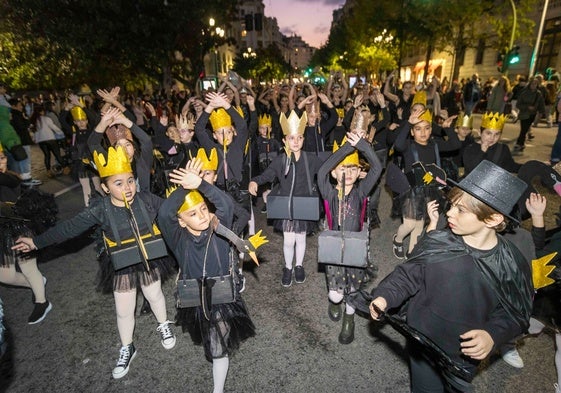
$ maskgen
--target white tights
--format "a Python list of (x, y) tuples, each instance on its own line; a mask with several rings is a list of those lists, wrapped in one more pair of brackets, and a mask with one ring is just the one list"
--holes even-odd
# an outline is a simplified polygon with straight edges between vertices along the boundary
[(17, 263), (20, 267), (21, 273), (16, 271), (16, 266), (12, 265), (0, 268), (0, 282), (5, 284), (30, 288), (33, 292), (37, 303), (42, 303), (46, 302), (44, 281), (41, 273), (38, 269), (36, 260), (34, 257), (29, 259), (18, 259)]
[[(129, 345), (133, 340), (133, 335), (135, 324), (135, 320), (134, 313), (136, 305), (136, 289), (124, 292), (118, 292), (114, 291), (115, 302), (117, 318), (117, 325), (122, 345), (123, 346)], [(165, 298), (161, 288), (161, 282), (159, 280), (147, 286), (141, 286), (141, 290), (149, 303), (158, 323), (164, 323), (167, 319), (167, 313), (166, 309)]]
[(229, 367), (229, 360), (228, 356), (216, 359), (213, 359), (213, 378), (214, 386), (213, 393), (222, 393), (224, 388), (227, 375)]
[(288, 269), (292, 269), (293, 265), (293, 258), (296, 253), (296, 266), (302, 266), (306, 248), (306, 233), (284, 232), (283, 235), (283, 248), (285, 263), (285, 267)]

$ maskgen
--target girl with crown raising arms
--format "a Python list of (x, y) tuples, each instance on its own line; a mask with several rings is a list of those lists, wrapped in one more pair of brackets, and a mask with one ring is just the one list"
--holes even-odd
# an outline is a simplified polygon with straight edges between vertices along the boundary
[[(308, 154), (302, 150), (304, 139), (304, 132), (307, 122), (307, 116), (305, 111), (301, 118), (293, 110), (288, 118), (281, 112), (280, 117), (280, 123), (285, 136), (284, 141), (286, 154), (276, 156), (262, 174), (253, 178), (248, 187), (249, 193), (256, 197), (259, 185), (270, 183), (277, 179), (279, 183), (279, 191), (278, 195), (287, 197), (291, 196), (318, 197), (313, 188), (312, 183), (321, 164), (320, 159), (314, 154)], [(303, 283), (306, 279), (303, 262), (306, 246), (306, 238), (307, 232), (315, 227), (317, 221), (303, 220), (296, 215), (289, 219), (275, 220), (275, 229), (282, 230), (284, 239), (283, 246), (285, 265), (283, 272), (281, 283), (284, 287), (289, 287), (292, 283), (293, 271), (296, 283)], [(293, 269), (293, 259), (295, 255), (296, 265)], [(270, 215), (270, 203), (267, 208)]]
[[(75, 216), (58, 224), (41, 235), (33, 237), (20, 237), (12, 249), (23, 252), (27, 252), (63, 242), (76, 236), (94, 226), (99, 226), (104, 233), (105, 251), (100, 258), (100, 286), (107, 284), (112, 286), (117, 316), (117, 325), (121, 342), (120, 356), (112, 373), (114, 379), (122, 378), (128, 373), (130, 364), (136, 355), (136, 351), (133, 340), (137, 291), (139, 287), (149, 303), (158, 323), (157, 330), (160, 335), (162, 346), (166, 349), (174, 348), (176, 340), (167, 317), (165, 298), (161, 288), (161, 279), (171, 273), (165, 245), (158, 229), (154, 222), (163, 199), (146, 191), (137, 193), (136, 182), (127, 154), (121, 145), (116, 148), (110, 147), (106, 155), (94, 152), (93, 157), (102, 181), (102, 189), (106, 193), (105, 197), (91, 200), (89, 206)], [(107, 119), (103, 122), (112, 123), (118, 119)], [(112, 112), (107, 112), (104, 117), (110, 116)]]

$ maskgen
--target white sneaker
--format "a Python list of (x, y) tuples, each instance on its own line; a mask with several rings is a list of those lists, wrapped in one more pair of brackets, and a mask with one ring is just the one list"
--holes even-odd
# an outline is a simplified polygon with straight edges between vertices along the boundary
[(128, 373), (130, 364), (136, 355), (136, 351), (133, 343), (129, 344), (129, 345), (121, 347), (120, 352), (119, 358), (115, 367), (112, 372), (113, 379), (118, 379), (124, 377)]
[(561, 387), (559, 387), (558, 383), (554, 383), (555, 393), (561, 393)]
[(518, 349), (514, 349), (502, 354), (502, 358), (506, 363), (515, 368), (519, 369), (524, 367), (524, 363), (517, 350)]
[(173, 322), (169, 321), (165, 321), (165, 322), (158, 325), (157, 330), (160, 333), (161, 337), (161, 342), (162, 346), (166, 349), (171, 349), (175, 346), (176, 342), (176, 338), (171, 329), (170, 324)]

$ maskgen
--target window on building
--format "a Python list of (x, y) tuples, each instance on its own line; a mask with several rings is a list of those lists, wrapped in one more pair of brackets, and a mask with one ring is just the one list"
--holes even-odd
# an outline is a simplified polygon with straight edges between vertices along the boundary
[(483, 62), (483, 58), (485, 50), (485, 40), (483, 39), (479, 39), (478, 44), (476, 49), (475, 64), (478, 65), (482, 64)]
[(561, 17), (546, 20), (543, 34), (541, 39), (541, 43), (538, 57), (536, 60), (536, 71), (539, 72), (544, 73), (548, 67), (555, 67), (559, 52), (559, 48), (561, 44)]

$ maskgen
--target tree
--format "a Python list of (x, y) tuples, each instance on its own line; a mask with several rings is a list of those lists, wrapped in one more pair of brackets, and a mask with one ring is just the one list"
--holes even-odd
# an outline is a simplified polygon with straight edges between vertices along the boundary
[(258, 83), (262, 80), (270, 81), (276, 79), (278, 80), (283, 78), (291, 72), (289, 64), (284, 59), (280, 50), (275, 44), (271, 44), (267, 48), (259, 49), (255, 52), (246, 52), (239, 54), (234, 60), (234, 70), (241, 76), (246, 79), (251, 79)]

